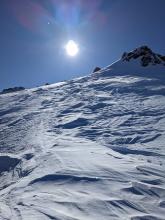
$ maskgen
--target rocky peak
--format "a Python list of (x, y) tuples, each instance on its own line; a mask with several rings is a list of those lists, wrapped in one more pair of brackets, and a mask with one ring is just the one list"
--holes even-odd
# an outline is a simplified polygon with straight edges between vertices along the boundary
[(122, 57), (122, 61), (126, 61), (128, 62), (133, 59), (140, 59), (141, 65), (145, 67), (149, 65), (155, 65), (160, 64), (165, 65), (165, 56), (155, 53), (147, 46), (142, 46), (138, 48), (137, 48), (134, 50), (128, 53), (126, 52), (123, 53)]

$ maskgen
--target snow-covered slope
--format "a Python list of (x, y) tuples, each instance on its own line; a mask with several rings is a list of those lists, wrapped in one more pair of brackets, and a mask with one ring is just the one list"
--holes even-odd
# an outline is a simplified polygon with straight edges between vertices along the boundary
[[(85, 77), (52, 85), (6, 94), (0, 95), (0, 214), (0, 220), (110, 220), (161, 220), (165, 219), (165, 138), (165, 67), (163, 63), (154, 64), (150, 63), (144, 67), (140, 61), (142, 55), (128, 60), (122, 59), (100, 71)], [(138, 51), (143, 49), (139, 47)]]

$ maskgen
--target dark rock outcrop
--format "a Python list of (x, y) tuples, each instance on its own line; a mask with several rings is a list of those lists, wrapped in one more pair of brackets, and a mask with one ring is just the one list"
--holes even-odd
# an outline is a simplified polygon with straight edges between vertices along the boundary
[(94, 68), (93, 73), (100, 71), (102, 69), (99, 67), (95, 67), (95, 70)]
[(149, 65), (153, 65), (160, 64), (165, 65), (165, 56), (163, 56), (159, 54), (154, 53), (148, 46), (142, 46), (140, 47), (135, 49), (135, 50), (128, 53), (126, 52), (123, 53), (122, 58), (123, 61), (127, 61), (128, 62), (133, 59), (138, 59), (139, 57), (141, 64), (141, 65), (145, 67)]
[(0, 93), (2, 94), (14, 92), (25, 90), (25, 88), (23, 87), (15, 87), (11, 88), (5, 89)]

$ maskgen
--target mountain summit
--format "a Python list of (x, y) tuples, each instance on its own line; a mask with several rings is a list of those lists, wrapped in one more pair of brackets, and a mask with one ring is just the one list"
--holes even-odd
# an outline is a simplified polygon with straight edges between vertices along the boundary
[(138, 48), (137, 48), (134, 50), (128, 53), (125, 52), (122, 57), (123, 62), (124, 61), (128, 61), (128, 62), (133, 59), (139, 59), (142, 66), (147, 67), (145, 66), (151, 65), (155, 65), (160, 64), (165, 65), (165, 56), (160, 55), (160, 54), (155, 53), (147, 46), (142, 46)]
[[(163, 60), (160, 56), (156, 55), (148, 48), (142, 47), (130, 53), (124, 55), (122, 59), (103, 69), (84, 77), (77, 78), (72, 80), (39, 87), (0, 95), (0, 220), (111, 220), (164, 220), (165, 212), (165, 67), (162, 62), (154, 64), (155, 60)], [(145, 63), (141, 65), (142, 59), (147, 56), (151, 57)]]
[(160, 79), (165, 77), (165, 56), (158, 54), (154, 53), (149, 47), (145, 46), (142, 46), (128, 53), (124, 52), (121, 58), (122, 59), (120, 59), (109, 66), (103, 69), (98, 72), (99, 74), (103, 74), (105, 76), (109, 75), (113, 76), (118, 75), (133, 75), (140, 76), (155, 77)]

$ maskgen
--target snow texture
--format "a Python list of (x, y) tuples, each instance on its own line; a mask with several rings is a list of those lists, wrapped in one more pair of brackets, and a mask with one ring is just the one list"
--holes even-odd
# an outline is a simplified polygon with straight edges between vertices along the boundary
[(144, 66), (140, 65), (140, 57), (126, 61), (122, 59), (111, 65), (97, 72), (90, 75), (65, 82), (0, 95), (0, 216), (0, 220), (161, 220), (165, 219), (165, 166), (164, 162), (165, 154), (165, 66), (161, 64)]

